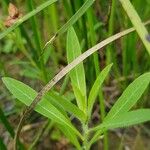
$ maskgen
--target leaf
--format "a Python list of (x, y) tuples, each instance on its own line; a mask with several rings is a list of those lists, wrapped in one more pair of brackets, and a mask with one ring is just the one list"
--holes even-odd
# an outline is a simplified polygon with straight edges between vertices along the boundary
[(0, 40), (10, 33), (12, 31), (18, 27), (20, 25), (27, 20), (41, 11), (50, 5), (57, 1), (58, 0), (49, 0), (39, 6), (35, 9), (27, 14), (21, 18), (20, 18), (10, 27), (4, 31), (0, 34)]
[(67, 129), (63, 126), (59, 124), (58, 127), (64, 134), (67, 138), (68, 140), (69, 138), (70, 142), (74, 144), (78, 150), (82, 150), (78, 140), (75, 134), (71, 132), (71, 131)]
[(130, 109), (138, 100), (142, 95), (145, 90), (149, 84), (150, 80), (150, 73), (146, 73), (142, 75), (133, 81), (126, 89), (114, 105), (111, 109), (107, 115), (104, 120), (109, 119), (115, 118), (117, 115), (122, 114), (130, 110)]
[[(82, 63), (78, 65), (71, 71), (70, 72), (70, 76), (72, 85), (77, 102), (78, 105), (80, 109), (84, 111), (86, 107), (86, 103), (85, 99), (84, 102), (82, 101), (83, 99), (79, 98), (78, 94), (76, 89), (79, 89), (83, 96), (84, 97), (86, 97), (86, 91), (85, 74), (83, 64), (84, 63)], [(67, 38), (67, 57), (68, 63), (72, 62), (75, 59), (80, 55), (81, 55), (81, 50), (77, 35), (76, 34), (72, 26), (68, 31)]]
[(118, 128), (127, 127), (142, 123), (149, 121), (150, 121), (150, 109), (140, 109), (136, 110), (128, 112), (121, 114), (120, 114), (114, 118), (104, 121), (103, 123), (93, 128), (92, 131), (96, 131), (96, 134), (98, 138), (98, 134), (100, 134), (106, 130), (111, 129)]
[(86, 0), (84, 4), (83, 4), (81, 8), (80, 6), (80, 9), (71, 17), (69, 21), (65, 24), (58, 30), (57, 34), (60, 34), (58, 35), (62, 34), (68, 30), (68, 28), (69, 28), (83, 15), (94, 2), (96, 0)]
[[(82, 90), (80, 90), (74, 85), (73, 89), (74, 93), (76, 93), (75, 97), (76, 95), (76, 99), (79, 99), (81, 103), (81, 106), (83, 106), (83, 108), (79, 110), (82, 110), (85, 114), (86, 112), (86, 94), (84, 97), (83, 95), (81, 91)], [(85, 107), (84, 108), (84, 106), (85, 106)]]
[(6, 129), (9, 133), (12, 138), (14, 138), (15, 134), (15, 133), (11, 125), (8, 121), (6, 116), (5, 116), (3, 111), (2, 110), (0, 106), (0, 120), (3, 124)]
[(98, 76), (91, 89), (89, 94), (88, 101), (88, 112), (90, 116), (91, 114), (91, 112), (96, 98), (99, 92), (99, 90), (101, 86), (109, 72), (112, 66), (112, 64), (109, 65), (102, 70), (101, 72)]
[(3, 140), (0, 136), (0, 149), (3, 150), (7, 150), (7, 148), (3, 141)]
[(86, 118), (86, 116), (83, 111), (80, 110), (77, 106), (73, 104), (69, 101), (63, 96), (61, 96), (57, 93), (53, 91), (52, 91), (48, 93), (45, 98), (51, 101), (52, 105), (54, 103), (57, 105), (61, 105), (61, 108), (62, 106), (64, 110), (72, 114), (77, 118), (80, 120), (85, 120)]
[(116, 117), (109, 120), (105, 121), (101, 124), (102, 129), (103, 127), (109, 129), (124, 127), (126, 127), (138, 124), (145, 122), (150, 121), (150, 109), (138, 109), (140, 110), (136, 110), (124, 113), (117, 116)]
[(141, 20), (138, 14), (133, 6), (130, 1), (131, 0), (120, 0), (121, 3), (123, 7), (130, 19), (136, 30), (136, 31), (140, 37), (142, 41), (145, 46), (145, 47), (147, 50), (150, 56), (150, 42), (145, 38), (148, 36), (148, 32), (144, 25), (143, 25)]
[[(115, 40), (124, 36), (134, 31), (136, 29), (132, 28), (129, 28), (131, 29), (128, 29), (122, 32), (116, 34), (106, 39), (94, 46), (88, 50), (84, 52), (84, 53), (79, 56), (69, 64), (65, 67), (55, 76), (54, 77), (51, 81), (49, 81), (45, 87), (46, 87), (46, 91), (42, 94), (42, 96), (46, 94), (44, 93), (48, 93), (46, 92), (48, 91), (55, 85), (68, 73), (79, 64), (88, 57), (98, 50), (107, 45), (113, 41), (115, 41)], [(145, 22), (147, 23), (143, 23), (146, 25), (150, 23), (150, 21)], [(37, 100), (40, 101), (40, 99)]]
[[(47, 100), (43, 98), (37, 105), (34, 110), (41, 114), (50, 119), (51, 119), (56, 122), (63, 125), (64, 127), (65, 125), (67, 129), (68, 128), (77, 135), (81, 138), (82, 138), (82, 135), (78, 132), (67, 118), (56, 108)], [(2, 77), (3, 82), (9, 90), (15, 97), (16, 98), (28, 106), (29, 106), (36, 96), (37, 94), (37, 92), (28, 86), (21, 82), (14, 79), (8, 77), (4, 77), (3, 79)]]

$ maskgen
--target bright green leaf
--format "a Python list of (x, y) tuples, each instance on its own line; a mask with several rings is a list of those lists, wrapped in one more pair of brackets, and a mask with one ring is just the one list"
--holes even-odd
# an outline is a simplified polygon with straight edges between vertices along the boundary
[(130, 19), (135, 28), (137, 33), (138, 33), (140, 38), (141, 38), (142, 41), (145, 46), (145, 47), (147, 50), (150, 56), (150, 42), (145, 38), (148, 36), (148, 32), (145, 26), (143, 25), (141, 20), (138, 14), (133, 6), (130, 1), (131, 0), (120, 0), (121, 3), (123, 7)]
[(56, 103), (56, 105), (61, 105), (62, 109), (63, 109), (68, 112), (72, 114), (76, 117), (81, 120), (85, 120), (86, 116), (83, 112), (83, 111), (80, 110), (77, 106), (73, 104), (69, 101), (63, 96), (61, 96), (57, 93), (53, 91), (49, 92), (48, 95), (47, 93), (45, 97), (48, 101), (49, 99), (54, 106), (53, 102), (54, 103)]
[[(36, 96), (37, 94), (37, 92), (28, 86), (21, 82), (14, 79), (7, 77), (5, 77), (2, 79), (4, 83), (9, 90), (15, 97), (16, 98), (28, 106), (30, 105)], [(53, 120), (54, 121), (67, 127), (77, 135), (81, 137), (82, 139), (82, 135), (78, 132), (67, 118), (56, 108), (47, 100), (43, 98), (40, 102), (36, 105), (35, 110), (36, 111), (41, 114), (48, 118)]]
[(66, 30), (70, 27), (83, 15), (94, 2), (96, 0), (86, 0), (84, 4), (83, 4), (81, 8), (80, 6), (80, 9), (70, 18), (68, 22), (61, 27), (58, 31), (57, 34), (60, 34), (58, 35), (65, 33), (63, 32), (68, 31)]
[(59, 124), (58, 127), (70, 141), (72, 143), (73, 143), (78, 150), (82, 150), (76, 135), (69, 130), (63, 126)]
[[(78, 88), (82, 94), (84, 98), (85, 96), (86, 98), (86, 89), (85, 74), (84, 70), (83, 63), (81, 63), (75, 67), (71, 72), (70, 70), (70, 75), (71, 81), (75, 96), (76, 96), (77, 103), (79, 107), (81, 110), (85, 110), (86, 106), (85, 107), (86, 103), (87, 102), (83, 102), (82, 99), (79, 98), (78, 94), (75, 89), (75, 88), (77, 89)], [(76, 34), (72, 26), (68, 31), (67, 38), (67, 55), (68, 63), (72, 62), (75, 59), (80, 55), (81, 55), (81, 50), (77, 35)]]
[(101, 72), (98, 76), (94, 84), (93, 85), (89, 94), (88, 101), (88, 110), (90, 116), (91, 114), (91, 112), (96, 98), (99, 92), (99, 90), (101, 86), (109, 72), (112, 66), (112, 64), (109, 65), (101, 71)]
[(138, 109), (140, 110), (136, 110), (128, 112), (121, 114), (120, 114), (114, 118), (104, 121), (102, 124), (94, 128), (96, 129), (96, 130), (101, 128), (101, 129), (103, 128), (108, 129), (119, 128), (131, 126), (145, 122), (150, 121), (150, 109)]
[(146, 73), (142, 75), (133, 81), (126, 89), (114, 105), (111, 109), (108, 114), (104, 120), (109, 119), (115, 118), (117, 115), (122, 114), (130, 110), (130, 109), (138, 100), (142, 95), (145, 90), (149, 84), (150, 80), (150, 73)]

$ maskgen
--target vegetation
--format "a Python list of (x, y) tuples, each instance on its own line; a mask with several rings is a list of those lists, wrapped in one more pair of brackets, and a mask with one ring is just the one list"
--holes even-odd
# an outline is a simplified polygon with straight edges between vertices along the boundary
[[(13, 4), (8, 0), (0, 1), (0, 12), (1, 16), (0, 27), (0, 52), (1, 56), (0, 63), (1, 77), (2, 75), (0, 90), (0, 120), (2, 129), (0, 139), (0, 149), (22, 149), (71, 149), (75, 148), (80, 150), (101, 149), (107, 150), (111, 149), (120, 150), (126, 146), (125, 142), (129, 139), (125, 137), (125, 133), (133, 137), (132, 142), (134, 144), (128, 146), (135, 150), (140, 141), (139, 149), (148, 149), (148, 141), (144, 146), (144, 139), (150, 138), (150, 130), (146, 122), (150, 121), (150, 104), (148, 100), (150, 97), (149, 91), (150, 75), (150, 37), (148, 30), (150, 22), (149, 18), (150, 8), (148, 7), (149, 1), (145, 1), (146, 5), (140, 0), (108, 0), (104, 1), (94, 0), (47, 0), (33, 1), (35, 0), (19, 1), (14, 1)], [(9, 134), (6, 141), (6, 136), (3, 135), (8, 132)], [(48, 141), (46, 145), (39, 141)], [(117, 135), (122, 135), (115, 141)], [(118, 128), (124, 128), (119, 131)], [(127, 130), (132, 132), (126, 133)]]

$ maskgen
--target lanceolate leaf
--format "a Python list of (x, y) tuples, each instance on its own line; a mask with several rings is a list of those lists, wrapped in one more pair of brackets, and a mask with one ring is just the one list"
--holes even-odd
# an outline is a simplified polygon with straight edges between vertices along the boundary
[(148, 121), (150, 121), (150, 109), (138, 109), (140, 110), (136, 110), (128, 112), (121, 114), (120, 114), (114, 118), (108, 120), (103, 122), (102, 124), (94, 128), (96, 129), (96, 130), (101, 128), (102, 130), (102, 128), (107, 129), (111, 129), (115, 128), (126, 127), (142, 123)]
[(88, 103), (88, 110), (90, 116), (94, 103), (96, 98), (99, 92), (99, 90), (101, 86), (109, 72), (112, 66), (112, 64), (109, 65), (101, 71), (101, 72), (97, 78), (91, 89), (90, 94), (89, 92)]
[(86, 112), (86, 95), (83, 96), (82, 91), (81, 93), (81, 89), (80, 91), (74, 84), (73, 89), (77, 100), (78, 99), (79, 99), (81, 104), (81, 106), (82, 106), (84, 107), (80, 108), (85, 114)]
[(76, 117), (81, 120), (85, 120), (86, 119), (86, 115), (83, 113), (84, 112), (80, 110), (77, 106), (73, 104), (69, 101), (63, 96), (61, 96), (57, 93), (53, 91), (49, 92), (48, 95), (47, 93), (45, 97), (48, 101), (49, 99), (53, 105), (52, 101), (57, 105), (61, 105), (59, 106), (63, 107), (64, 110), (72, 114)]
[(130, 110), (130, 109), (138, 100), (142, 95), (145, 90), (149, 84), (150, 80), (150, 73), (146, 73), (142, 75), (132, 82), (126, 89), (114, 105), (111, 109), (110, 111), (104, 120), (108, 119), (112, 118), (110, 119), (114, 118), (120, 114), (126, 113), (126, 112)]
[[(68, 128), (77, 135), (81, 137), (82, 139), (82, 135), (78, 132), (67, 118), (56, 108), (47, 100), (43, 98), (42, 101), (39, 102), (35, 108), (35, 112), (36, 111), (41, 114), (64, 126), (66, 126), (66, 128)], [(29, 106), (36, 96), (37, 94), (37, 92), (28, 86), (21, 82), (14, 79), (7, 77), (5, 77), (2, 79), (4, 83), (9, 90), (15, 97), (16, 98), (28, 106)]]
[[(74, 91), (75, 97), (76, 95), (77, 103), (78, 105), (81, 110), (85, 110), (86, 105), (85, 107), (86, 102), (82, 102), (82, 98), (81, 100), (77, 95), (78, 95), (75, 89), (76, 88), (78, 88), (82, 94), (84, 98), (86, 95), (86, 91), (85, 74), (83, 64), (84, 63), (81, 63), (75, 67), (71, 72), (70, 70), (70, 75), (71, 81)], [(80, 55), (81, 55), (81, 50), (79, 42), (76, 34), (72, 26), (68, 31), (67, 38), (67, 55), (68, 63), (72, 62), (72, 61)]]

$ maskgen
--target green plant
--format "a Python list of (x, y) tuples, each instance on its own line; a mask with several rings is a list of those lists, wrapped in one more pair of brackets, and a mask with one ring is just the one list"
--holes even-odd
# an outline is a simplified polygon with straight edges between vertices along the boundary
[[(122, 127), (126, 127), (140, 123), (145, 122), (150, 120), (150, 109), (146, 109), (130, 110), (132, 107), (142, 95), (145, 90), (149, 84), (150, 80), (150, 73), (146, 73), (142, 75), (132, 82), (123, 93), (111, 109), (104, 119), (103, 122), (96, 126), (92, 127), (89, 126), (91, 119), (92, 110), (97, 96), (98, 96), (100, 88), (111, 68), (112, 64), (108, 65), (106, 68), (101, 71), (94, 83), (87, 97), (85, 76), (83, 64), (81, 63), (72, 70), (69, 74), (71, 81), (76, 100), (76, 105), (68, 101), (65, 97), (60, 95), (52, 90), (52, 91), (47, 93), (37, 105), (35, 108), (35, 111), (52, 120), (56, 122), (61, 130), (66, 136), (74, 145), (78, 149), (84, 149), (88, 150), (92, 145), (95, 142), (100, 138), (106, 130), (116, 128)], [(28, 106), (32, 103), (37, 94), (37, 92), (30, 87), (21, 82), (14, 79), (5, 76), (2, 80), (6, 86), (15, 97), (22, 102)], [(67, 42), (67, 52), (68, 64), (81, 54), (81, 50), (79, 42), (75, 32), (73, 28), (68, 29)], [(71, 115), (80, 120), (82, 130), (81, 132), (77, 129), (71, 121), (69, 117)], [(80, 145), (80, 141), (82, 141), (82, 145)]]
[[(150, 66), (149, 56), (150, 48), (149, 35), (145, 25), (150, 24), (150, 20), (143, 24), (141, 20), (148, 20), (150, 10), (147, 4), (141, 8), (142, 0), (132, 0), (132, 5), (129, 0), (111, 0), (107, 1), (83, 0), (65, 0), (61, 1), (55, 0), (29, 0), (25, 2), (16, 0), (15, 4), (23, 14), (11, 27), (5, 28), (3, 24), (4, 21), (3, 16), (7, 15), (9, 0), (0, 1), (0, 6), (2, 6), (2, 19), (0, 19), (0, 30), (3, 30), (0, 34), (0, 52), (1, 56), (0, 65), (0, 72), (2, 69), (2, 76), (12, 76), (8, 66), (14, 65), (20, 69), (16, 71), (14, 67), (15, 75), (23, 77), (39, 90), (38, 83), (43, 84), (48, 83), (38, 93), (26, 85), (11, 78), (2, 78), (5, 84), (15, 97), (27, 105), (27, 106), (22, 116), (16, 132), (12, 137), (17, 144), (19, 134), (25, 119), (31, 112), (34, 109), (43, 115), (48, 118), (30, 146), (30, 150), (36, 145), (47, 126), (50, 126), (49, 131), (56, 125), (56, 130), (58, 129), (64, 133), (77, 149), (88, 148), (102, 136), (103, 140), (104, 150), (108, 150), (109, 145), (108, 141), (107, 130), (119, 127), (124, 127), (149, 120), (148, 116), (149, 110), (142, 109), (134, 111), (128, 111), (131, 107), (141, 95), (144, 90), (149, 82), (148, 76), (149, 73), (142, 75), (143, 77), (135, 86), (140, 84), (143, 86), (135, 92), (135, 97), (131, 97), (130, 91), (134, 90), (134, 88), (130, 88), (126, 91), (123, 97), (119, 98), (106, 117), (105, 100), (105, 95), (103, 95), (101, 84), (106, 80), (106, 87), (114, 82), (110, 79), (115, 78), (115, 86), (118, 86), (119, 91), (123, 91), (129, 83), (129, 81), (148, 71)], [(96, 100), (98, 100), (100, 111), (100, 124), (91, 127), (92, 121), (91, 121), (93, 106)], [(5, 128), (9, 133), (12, 129), (3, 112), (0, 110), (1, 120)], [(149, 94), (148, 90), (140, 104), (137, 104), (137, 108), (142, 107), (149, 106), (148, 101)], [(63, 66), (67, 63), (66, 58), (67, 54), (68, 65), (61, 70), (54, 78), (52, 78), (58, 70), (58, 68)], [(54, 87), (55, 84), (66, 75), (61, 87)], [(0, 137), (0, 149), (5, 149), (5, 145)], [(113, 65), (111, 76), (106, 77), (111, 67), (111, 62)], [(79, 125), (71, 118), (77, 118), (80, 123), (80, 128), (78, 128)], [(66, 45), (66, 39), (62, 36), (68, 30)], [(123, 29), (130, 27), (132, 22), (133, 28), (125, 30)], [(107, 45), (116, 40), (116, 44)], [(69, 78), (71, 81), (72, 88), (70, 88)], [(24, 15), (27, 6), (28, 12)], [(114, 33), (123, 30), (123, 31), (114, 35)], [(118, 7), (119, 2), (123, 7)], [(127, 35), (123, 38), (120, 43), (120, 38)], [(50, 35), (51, 39), (46, 43)], [(104, 47), (108, 45), (106, 52)], [(8, 61), (7, 57), (13, 58)], [(141, 38), (143, 45), (139, 42)], [(83, 66), (83, 61), (87, 58)], [(149, 4), (148, 0), (144, 3)], [(101, 69), (108, 65), (104, 70)], [(127, 96), (130, 100), (125, 99)], [(125, 106), (125, 100), (127, 103)], [(15, 108), (19, 106), (15, 105)]]

